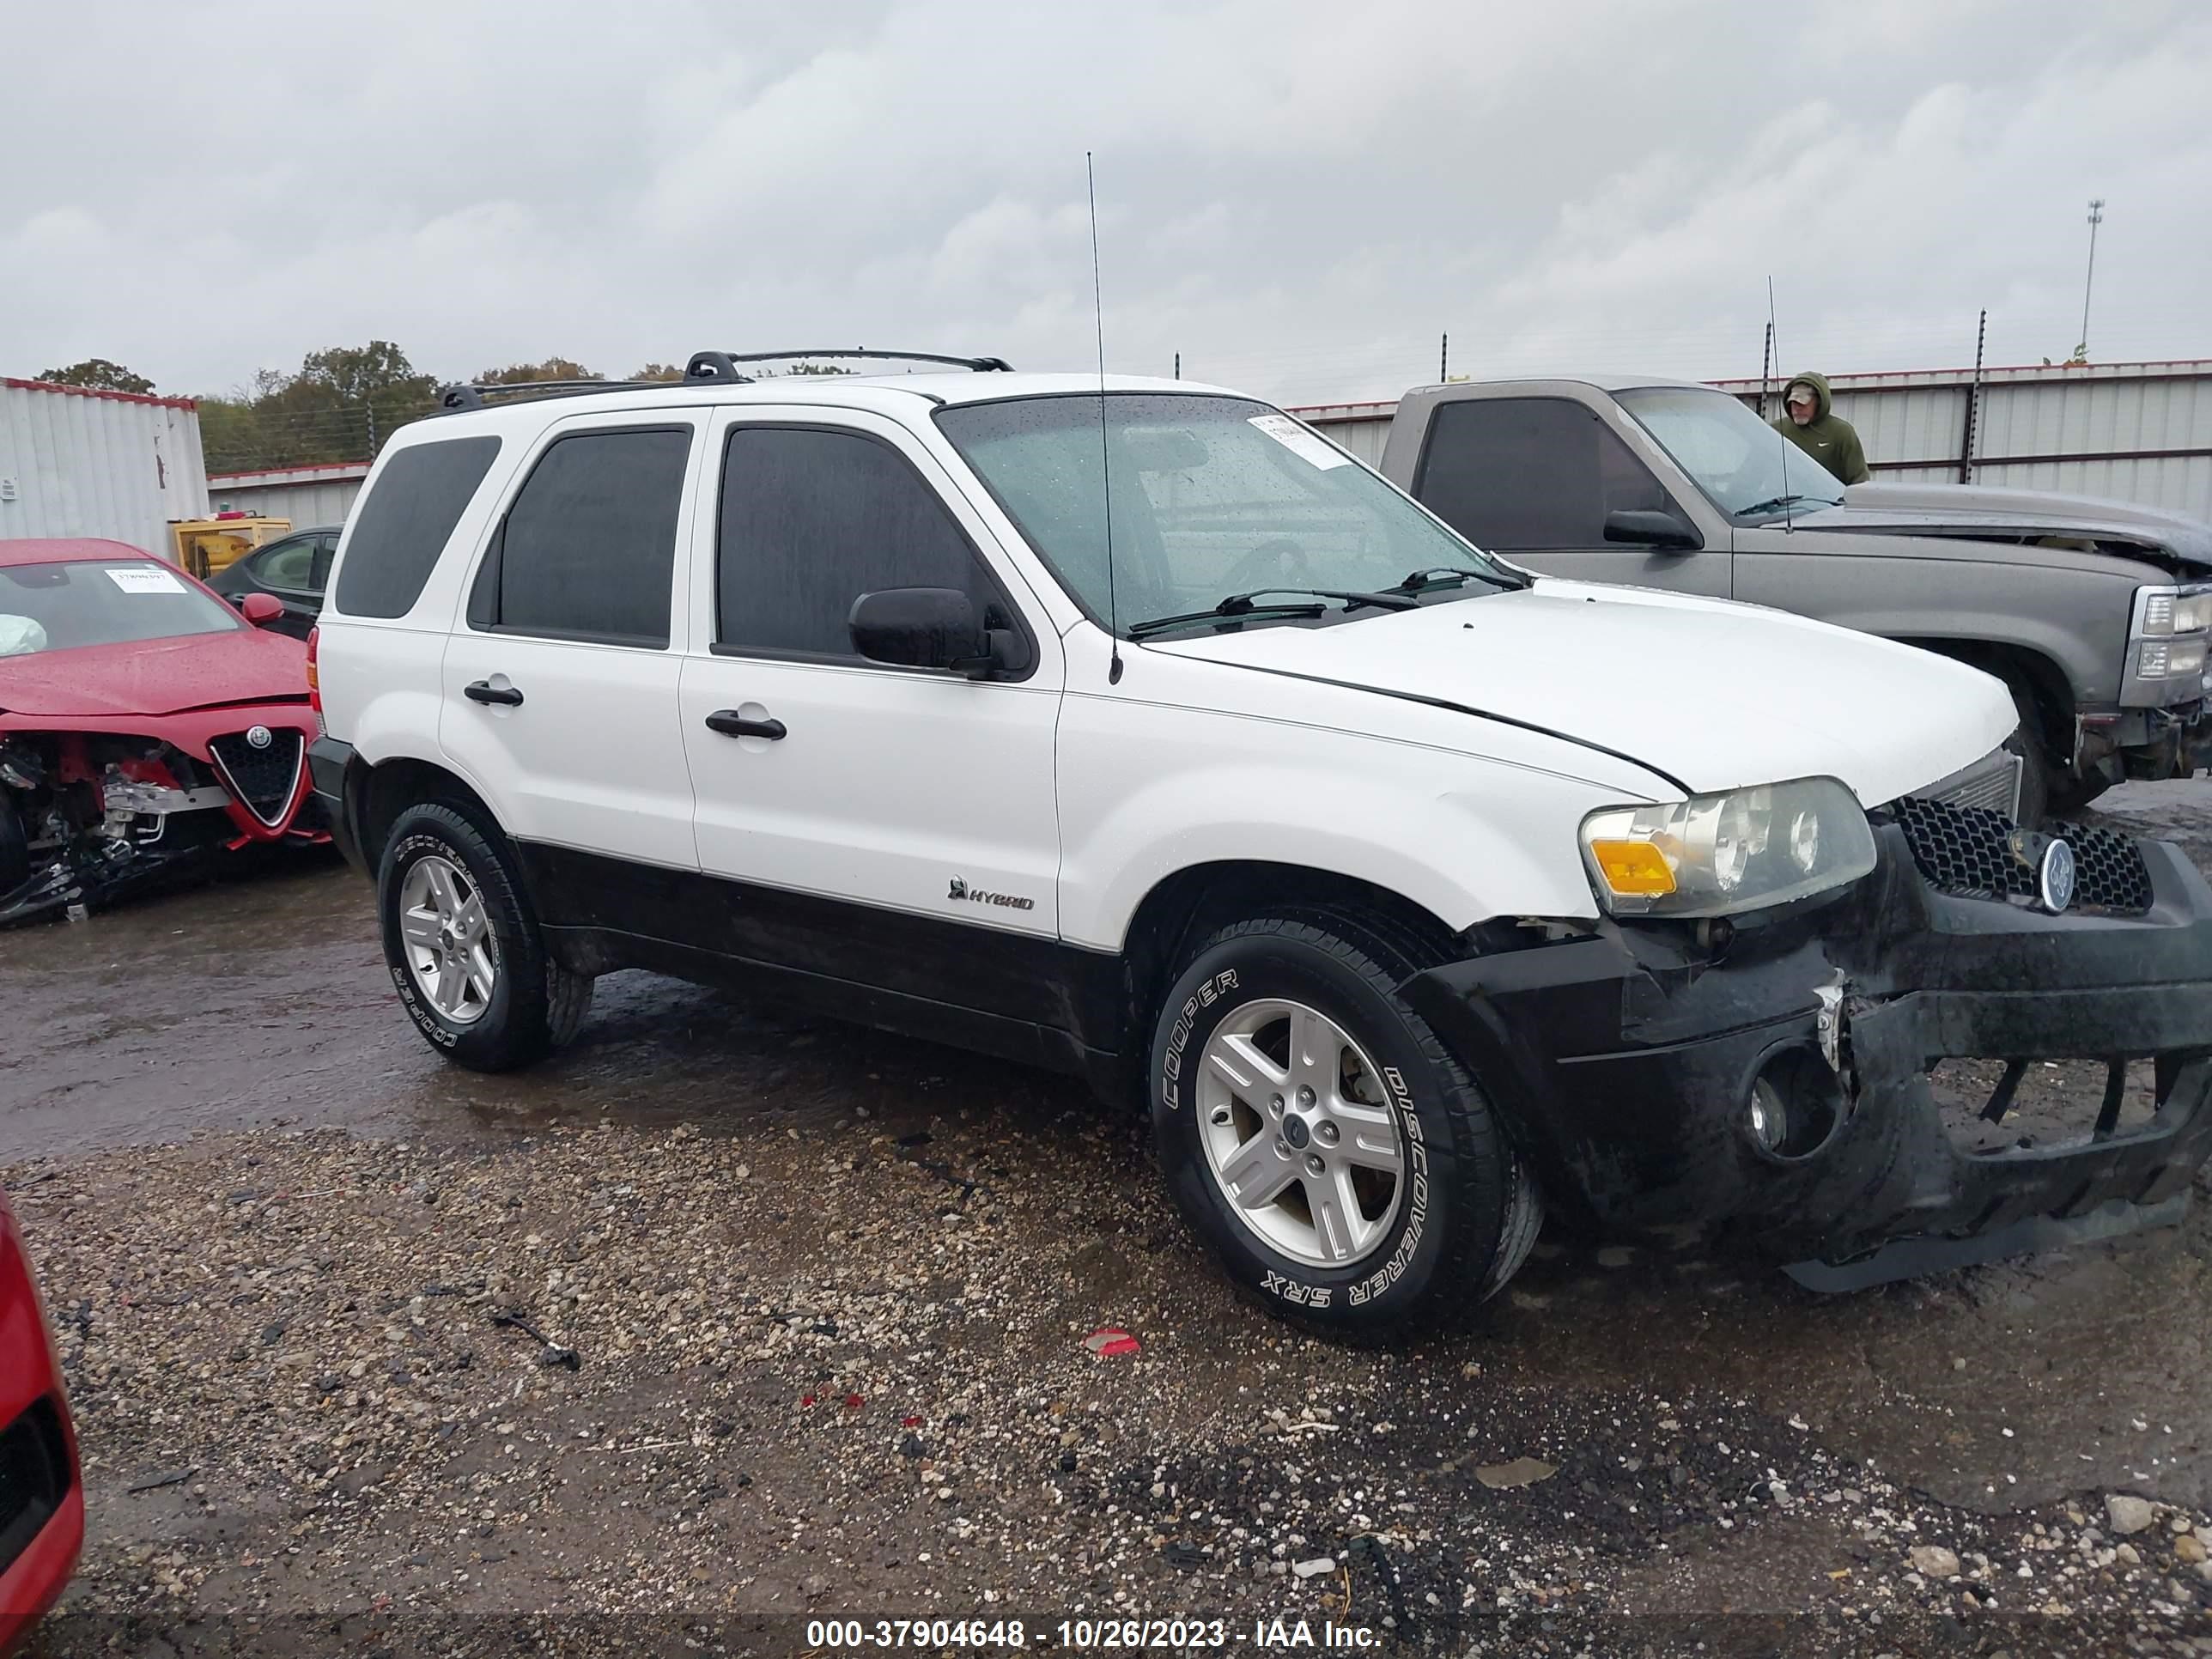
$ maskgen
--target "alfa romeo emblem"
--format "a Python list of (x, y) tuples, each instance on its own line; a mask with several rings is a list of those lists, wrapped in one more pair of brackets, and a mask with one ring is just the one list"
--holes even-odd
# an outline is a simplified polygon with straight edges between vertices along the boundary
[(246, 734), (246, 740), (250, 746), (257, 750), (265, 750), (270, 747), (274, 740), (272, 732), (264, 725), (254, 725)]

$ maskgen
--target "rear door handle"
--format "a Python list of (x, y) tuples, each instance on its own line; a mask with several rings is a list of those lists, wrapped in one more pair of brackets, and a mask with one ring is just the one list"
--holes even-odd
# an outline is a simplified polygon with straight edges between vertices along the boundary
[(526, 701), (520, 689), (514, 687), (495, 688), (487, 681), (477, 681), (463, 687), (465, 696), (483, 705), (520, 706)]
[(778, 719), (754, 720), (742, 716), (735, 710), (724, 709), (712, 713), (705, 718), (705, 726), (717, 732), (732, 737), (752, 737), (781, 741), (787, 734), (787, 727)]

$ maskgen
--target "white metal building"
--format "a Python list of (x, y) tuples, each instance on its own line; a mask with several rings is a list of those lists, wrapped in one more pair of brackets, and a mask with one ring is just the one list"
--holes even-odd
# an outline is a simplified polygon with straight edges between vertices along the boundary
[(112, 538), (173, 559), (172, 520), (206, 516), (208, 495), (196, 403), (191, 399), (58, 386), (24, 380), (0, 379), (0, 538), (85, 537)]
[[(1966, 482), (2100, 496), (2177, 511), (2212, 522), (2212, 360), (1996, 368), (1928, 371), (1830, 375), (1838, 413), (1855, 425), (1876, 479)], [(1381, 402), (1311, 406), (1291, 411), (1364, 461), (1378, 465), (1396, 404)], [(1714, 383), (1757, 407), (1762, 386), (1757, 380)], [(1768, 381), (1770, 412), (1778, 414), (1783, 377)], [(1970, 396), (1974, 409), (1972, 432), (1966, 425)]]
[[(2105, 496), (2212, 520), (2212, 361), (1993, 368), (1875, 374), (1831, 376), (1837, 412), (1856, 428), (1876, 480), (1962, 482)], [(1760, 389), (1757, 381), (1729, 381), (1723, 387), (1756, 406)], [(1784, 381), (1771, 382), (1776, 415)]]
[(241, 511), (252, 516), (286, 519), (296, 528), (343, 524), (365, 481), (371, 463), (359, 461), (211, 474), (209, 478), (210, 498), (215, 512)]

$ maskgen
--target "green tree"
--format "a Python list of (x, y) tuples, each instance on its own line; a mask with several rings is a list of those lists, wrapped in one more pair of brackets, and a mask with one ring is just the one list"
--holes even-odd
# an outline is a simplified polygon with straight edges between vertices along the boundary
[(649, 362), (628, 378), (635, 382), (665, 383), (675, 383), (682, 380), (685, 371), (680, 367), (656, 362)]
[(123, 366), (103, 358), (94, 357), (64, 368), (48, 369), (36, 377), (42, 382), (73, 386), (109, 390), (142, 394), (154, 392), (155, 383)]
[(602, 380), (605, 376), (571, 360), (556, 356), (542, 362), (515, 364), (501, 369), (488, 369), (477, 374), (477, 385), (507, 386), (558, 380)]
[(334, 347), (306, 355), (297, 374), (263, 368), (234, 397), (202, 399), (202, 437), (209, 468), (219, 471), (369, 459), (397, 427), (435, 410), (438, 387), (435, 377), (416, 371), (403, 350), (392, 342), (374, 340), (361, 347)]

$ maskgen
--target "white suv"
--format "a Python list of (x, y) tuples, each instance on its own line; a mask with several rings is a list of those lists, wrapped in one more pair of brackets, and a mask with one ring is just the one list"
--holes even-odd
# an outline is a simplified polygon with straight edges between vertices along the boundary
[[(597, 973), (641, 965), (1092, 1079), (1112, 1098), (1144, 1090), (1173, 1195), (1241, 1285), (1276, 1310), (1349, 1335), (1381, 1334), (1471, 1309), (1523, 1260), (1544, 1210), (1641, 1238), (1713, 1235), (1817, 1283), (1852, 1284), (2171, 1214), (2207, 1148), (2212, 894), (2172, 848), (2099, 831), (2032, 834), (1983, 805), (2014, 787), (2013, 706), (1998, 680), (1904, 645), (1728, 602), (1535, 577), (1480, 552), (1385, 481), (1273, 407), (1189, 382), (1012, 374), (994, 360), (939, 360), (939, 373), (746, 380), (726, 355), (701, 353), (680, 385), (477, 397), (398, 433), (377, 463), (339, 548), (313, 656), (327, 734), (312, 751), (316, 787), (353, 860), (376, 879), (391, 975), (416, 1028), (457, 1063), (489, 1071), (533, 1062), (576, 1031)], [(2146, 1127), (2100, 1120), (2073, 1148), (1978, 1150), (1931, 1097), (1925, 1073), (1946, 1054), (2006, 1061), (1998, 1120), (2028, 1056), (2060, 1054), (2154, 1059), (2157, 1115)]]

